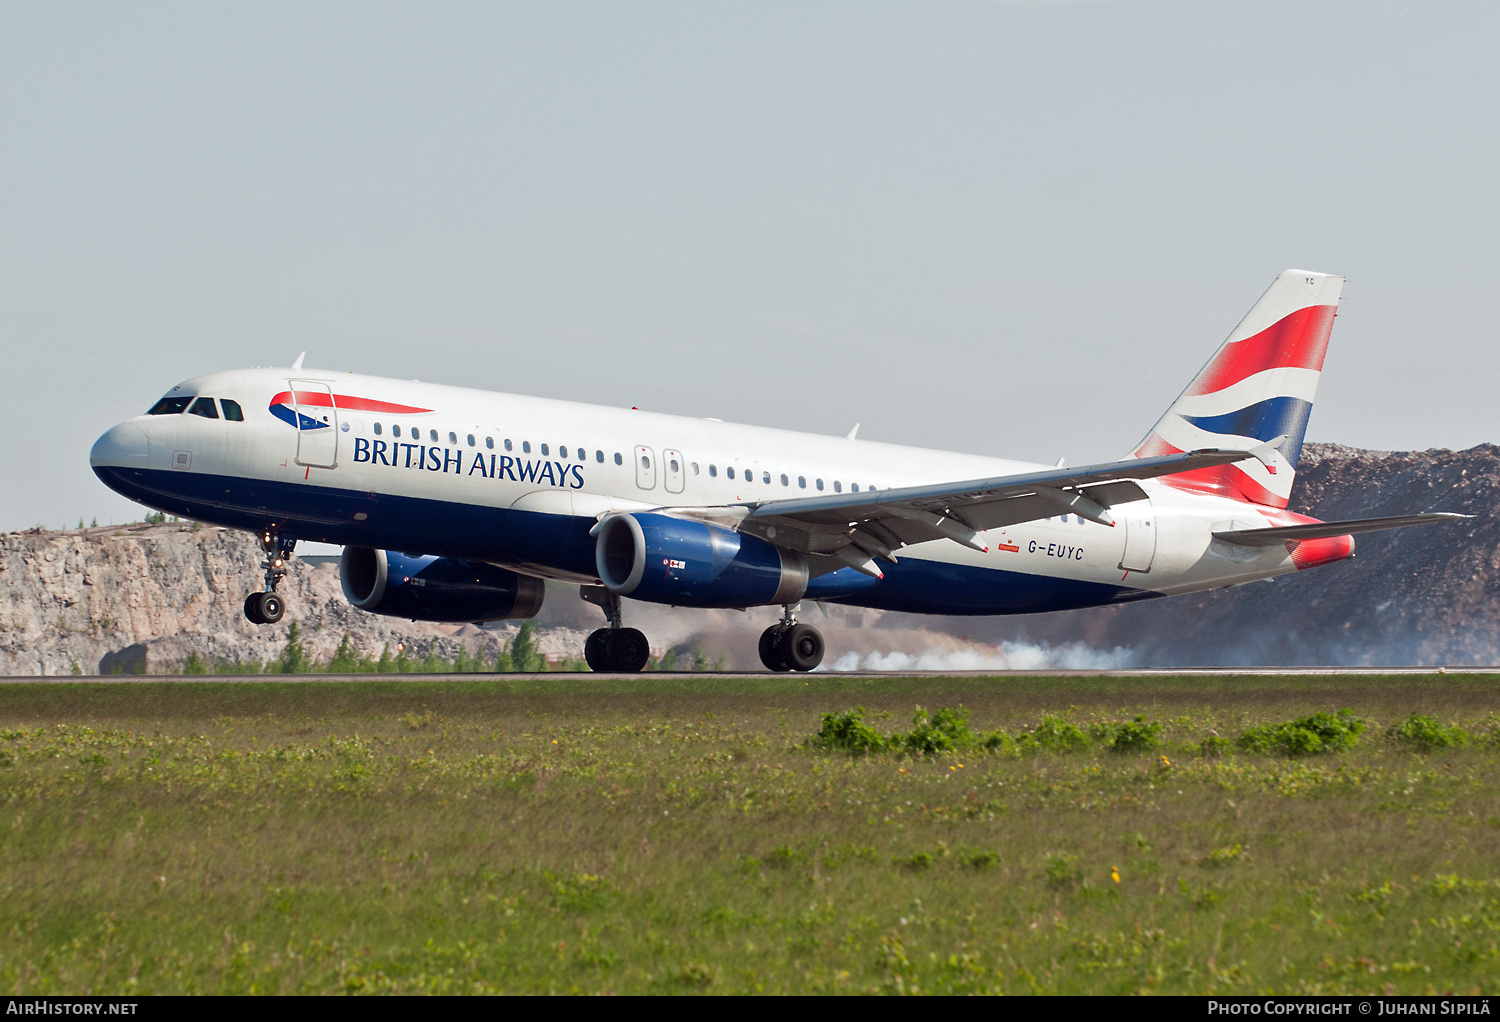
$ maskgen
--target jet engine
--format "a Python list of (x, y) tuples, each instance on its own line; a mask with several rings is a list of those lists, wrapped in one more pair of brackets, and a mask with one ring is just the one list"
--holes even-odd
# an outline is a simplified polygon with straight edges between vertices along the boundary
[(417, 620), (455, 623), (530, 618), (540, 611), (546, 590), (542, 580), (483, 563), (454, 558), (412, 555), (359, 547), (345, 547), (340, 560), (340, 580), (345, 598), (354, 606), (371, 613)]
[(793, 603), (802, 598), (808, 586), (808, 566), (799, 554), (781, 549), (761, 539), (709, 523), (647, 512), (614, 515), (603, 520), (596, 531), (596, 569), (603, 584), (617, 595), (672, 605), (714, 608), (732, 608)]

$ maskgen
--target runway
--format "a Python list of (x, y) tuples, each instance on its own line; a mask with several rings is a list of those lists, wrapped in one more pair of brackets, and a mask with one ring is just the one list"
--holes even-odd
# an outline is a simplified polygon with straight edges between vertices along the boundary
[(1500, 676), (1500, 666), (1403, 667), (1258, 667), (1142, 669), (1101, 671), (1063, 670), (849, 672), (816, 671), (808, 674), (773, 675), (763, 672), (645, 672), (633, 674), (578, 672), (425, 674), (328, 674), (172, 675), (16, 676), (0, 677), (0, 685), (35, 684), (92, 684), (195, 683), (226, 684), (267, 683), (439, 682), (609, 680), (738, 680), (762, 682), (777, 677), (790, 681), (820, 679), (859, 681), (936, 678), (994, 678), (998, 680), (1028, 678), (1084, 679), (1274, 677), (1370, 677), (1451, 675), (1458, 676)]

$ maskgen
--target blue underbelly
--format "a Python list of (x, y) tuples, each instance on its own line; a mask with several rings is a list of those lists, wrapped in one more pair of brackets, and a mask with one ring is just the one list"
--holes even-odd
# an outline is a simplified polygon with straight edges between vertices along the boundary
[[(301, 482), (291, 483), (182, 472), (96, 466), (95, 473), (111, 488), (136, 501), (181, 517), (256, 533), (269, 527), (294, 533), (301, 540), (473, 559), (519, 567), (534, 565), (548, 569), (546, 573), (595, 578), (595, 541), (588, 534), (594, 519), (513, 510), (423, 498), (350, 490)], [(1155, 592), (1107, 584), (906, 557), (894, 565), (882, 564), (885, 580), (831, 602), (913, 613), (960, 615), (993, 615), (1033, 613), (1118, 603), (1156, 596)]]

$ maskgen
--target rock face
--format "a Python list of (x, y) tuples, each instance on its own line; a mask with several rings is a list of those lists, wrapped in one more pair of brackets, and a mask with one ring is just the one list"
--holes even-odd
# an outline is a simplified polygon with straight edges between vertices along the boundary
[[(1329, 521), (1441, 510), (1476, 515), (1471, 522), (1360, 535), (1355, 559), (1264, 583), (1116, 607), (1012, 618), (932, 618), (837, 607), (803, 612), (828, 637), (828, 665), (887, 669), (1067, 666), (1177, 666), (1449, 664), (1500, 664), (1500, 447), (1393, 453), (1311, 444), (1304, 449), (1291, 508)], [(260, 587), (260, 549), (250, 536), (219, 529), (174, 523), (0, 535), (0, 676), (177, 670), (190, 652), (231, 661), (267, 661), (279, 655), (295, 618), (310, 656), (326, 660), (346, 633), (363, 653), (377, 656), (387, 642), (424, 652), (433, 641), (447, 658), (460, 647), (490, 659), (516, 632), (516, 622), (484, 627), (431, 625), (369, 615), (344, 602), (333, 563), (296, 561), (281, 591), (288, 596), (288, 617), (278, 626), (251, 626), (240, 610), (245, 594)], [(657, 649), (691, 643), (735, 669), (760, 669), (754, 646), (760, 630), (780, 616), (778, 607), (702, 613), (628, 603), (627, 621), (647, 631)], [(553, 657), (578, 655), (587, 632), (603, 623), (598, 611), (580, 602), (573, 587), (555, 586), (537, 622), (540, 649)]]
[(386, 643), (424, 651), (435, 638), (450, 658), (461, 644), (492, 656), (516, 628), (485, 629), (424, 624), (366, 614), (344, 602), (335, 565), (294, 562), (281, 590), (288, 597), (289, 613), (279, 626), (253, 626), (241, 614), (244, 595), (260, 588), (262, 552), (251, 536), (216, 528), (172, 523), (49, 532), (36, 531), (0, 536), (0, 675), (37, 675), (156, 672), (177, 669), (192, 651), (208, 659), (267, 661), (280, 655), (292, 620), (299, 620), (309, 655), (326, 660), (347, 632), (361, 650), (377, 656)]

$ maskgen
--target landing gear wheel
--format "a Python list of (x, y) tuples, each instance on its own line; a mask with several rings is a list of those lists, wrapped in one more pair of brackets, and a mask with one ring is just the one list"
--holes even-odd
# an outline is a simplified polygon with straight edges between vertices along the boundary
[(607, 657), (606, 644), (611, 631), (607, 628), (600, 628), (591, 633), (587, 638), (584, 649), (584, 658), (592, 671), (602, 673), (609, 671), (609, 663)]
[(778, 625), (773, 625), (765, 630), (762, 634), (759, 641), (759, 654), (762, 661), (768, 670), (779, 673), (792, 670), (781, 652), (780, 640), (783, 629)]
[(642, 632), (633, 628), (621, 628), (611, 632), (605, 642), (605, 658), (610, 670), (625, 673), (635, 673), (641, 671), (646, 665), (650, 656), (648, 640)]
[(824, 641), (817, 629), (809, 625), (800, 623), (793, 625), (784, 632), (778, 645), (781, 655), (792, 670), (803, 672), (811, 671), (821, 663), (824, 655)]
[(252, 595), (256, 601), (256, 612), (264, 624), (275, 624), (282, 618), (285, 608), (284, 602), (280, 596), (273, 592), (263, 592)]
[(245, 617), (253, 624), (263, 624), (268, 623), (260, 616), (259, 605), (259, 599), (262, 593), (251, 593), (245, 598), (243, 609)]

